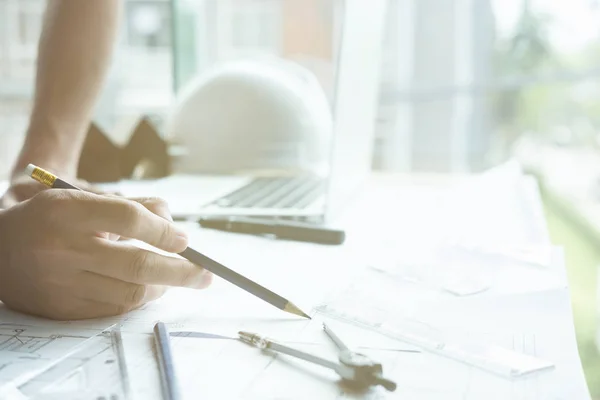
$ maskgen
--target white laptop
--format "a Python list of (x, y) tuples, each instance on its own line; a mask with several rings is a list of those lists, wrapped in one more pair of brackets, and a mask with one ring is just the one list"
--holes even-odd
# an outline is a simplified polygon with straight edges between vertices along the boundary
[(107, 189), (116, 190), (127, 197), (156, 196), (165, 199), (168, 203), (174, 218), (179, 220), (194, 219), (205, 216), (239, 216), (290, 217), (329, 222), (343, 209), (343, 205), (355, 193), (370, 171), (380, 80), (386, 0), (342, 0), (340, 4), (344, 14), (342, 21), (333, 106), (333, 131), (327, 176), (302, 175), (270, 176), (215, 176), (175, 174), (165, 178), (149, 181), (126, 180), (121, 182), (101, 185)]

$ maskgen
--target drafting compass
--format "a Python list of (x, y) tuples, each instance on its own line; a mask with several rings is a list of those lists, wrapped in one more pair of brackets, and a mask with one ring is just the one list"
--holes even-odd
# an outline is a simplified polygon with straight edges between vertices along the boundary
[(344, 380), (363, 387), (378, 385), (383, 386), (387, 391), (394, 391), (396, 388), (396, 383), (382, 376), (383, 372), (382, 364), (373, 360), (369, 357), (363, 354), (351, 351), (327, 325), (323, 323), (323, 329), (328, 336), (335, 344), (339, 351), (338, 358), (338, 363), (318, 356), (285, 346), (270, 339), (257, 334), (243, 331), (239, 332), (240, 339), (245, 342), (261, 349), (268, 349), (285, 354), (311, 362), (333, 370)]

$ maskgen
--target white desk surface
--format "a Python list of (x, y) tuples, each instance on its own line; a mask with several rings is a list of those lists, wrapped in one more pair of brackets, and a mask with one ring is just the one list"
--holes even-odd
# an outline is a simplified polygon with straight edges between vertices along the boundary
[[(417, 318), (453, 334), (484, 337), (499, 345), (551, 361), (556, 366), (551, 370), (512, 380), (427, 352), (402, 352), (415, 347), (324, 316), (308, 321), (290, 317), (216, 277), (211, 288), (201, 291), (173, 289), (163, 299), (123, 317), (128, 368), (135, 399), (160, 399), (160, 381), (152, 346), (152, 324), (159, 319), (169, 323), (172, 330), (188, 330), (234, 335), (240, 329), (255, 331), (329, 357), (336, 356), (319, 326), (325, 319), (354, 347), (383, 361), (385, 374), (398, 382), (398, 390), (392, 394), (376, 388), (366, 393), (345, 392), (334, 373), (281, 355), (275, 357), (233, 340), (174, 338), (173, 345), (179, 379), (186, 399), (208, 398), (215, 399), (338, 399), (342, 398), (457, 399), (590, 399), (577, 351), (568, 290), (560, 249), (553, 249), (551, 262), (545, 266), (528, 266), (507, 262), (481, 266), (491, 280), (491, 289), (479, 294), (460, 297), (425, 286), (403, 284), (393, 296), (400, 306), (392, 311), (403, 317)], [(452, 238), (464, 241), (549, 248), (550, 243), (535, 185), (524, 179), (510, 179), (490, 185), (482, 182), (458, 195), (448, 195), (445, 184), (379, 175), (371, 180), (361, 195), (346, 211), (340, 224), (347, 228), (347, 242), (342, 246), (323, 246), (274, 240), (207, 230), (189, 225), (192, 246), (285, 296), (307, 310), (342, 289), (369, 265), (410, 260), (422, 256), (436, 243)], [(71, 324), (73, 329), (106, 325), (110, 320)], [(3, 318), (15, 318), (5, 310), (0, 309)]]

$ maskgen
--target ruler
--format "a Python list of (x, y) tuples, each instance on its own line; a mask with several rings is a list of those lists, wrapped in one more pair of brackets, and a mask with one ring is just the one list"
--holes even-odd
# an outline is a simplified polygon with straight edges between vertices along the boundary
[(130, 385), (125, 358), (122, 336), (120, 328), (113, 328), (88, 339), (57, 360), (14, 384), (9, 394), (2, 397), (7, 399), (48, 400), (60, 399), (67, 400), (130, 400)]
[(363, 310), (356, 312), (323, 304), (315, 308), (318, 313), (373, 331), (393, 339), (416, 346), (417, 348), (467, 364), (509, 379), (520, 377), (531, 373), (555, 368), (553, 363), (540, 358), (496, 345), (487, 341), (466, 335), (462, 337), (447, 335), (443, 332), (416, 320), (404, 319), (399, 318), (395, 321), (387, 321), (377, 316), (375, 311)]

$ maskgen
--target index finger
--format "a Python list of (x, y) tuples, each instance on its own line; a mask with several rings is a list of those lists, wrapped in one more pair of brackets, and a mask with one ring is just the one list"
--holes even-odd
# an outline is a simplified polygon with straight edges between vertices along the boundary
[(159, 254), (155, 252), (122, 243), (99, 241), (94, 249), (94, 256), (92, 262), (84, 264), (84, 269), (97, 274), (136, 284), (147, 285), (162, 285), (195, 288), (204, 288), (210, 285), (213, 275), (208, 271), (180, 257)]
[(107, 232), (142, 241), (162, 250), (178, 253), (186, 249), (188, 242), (187, 234), (173, 223), (153, 213), (141, 204), (137, 202), (118, 197), (90, 195), (89, 201), (85, 202), (84, 211), (84, 218), (88, 221), (87, 225), (90, 230)]

